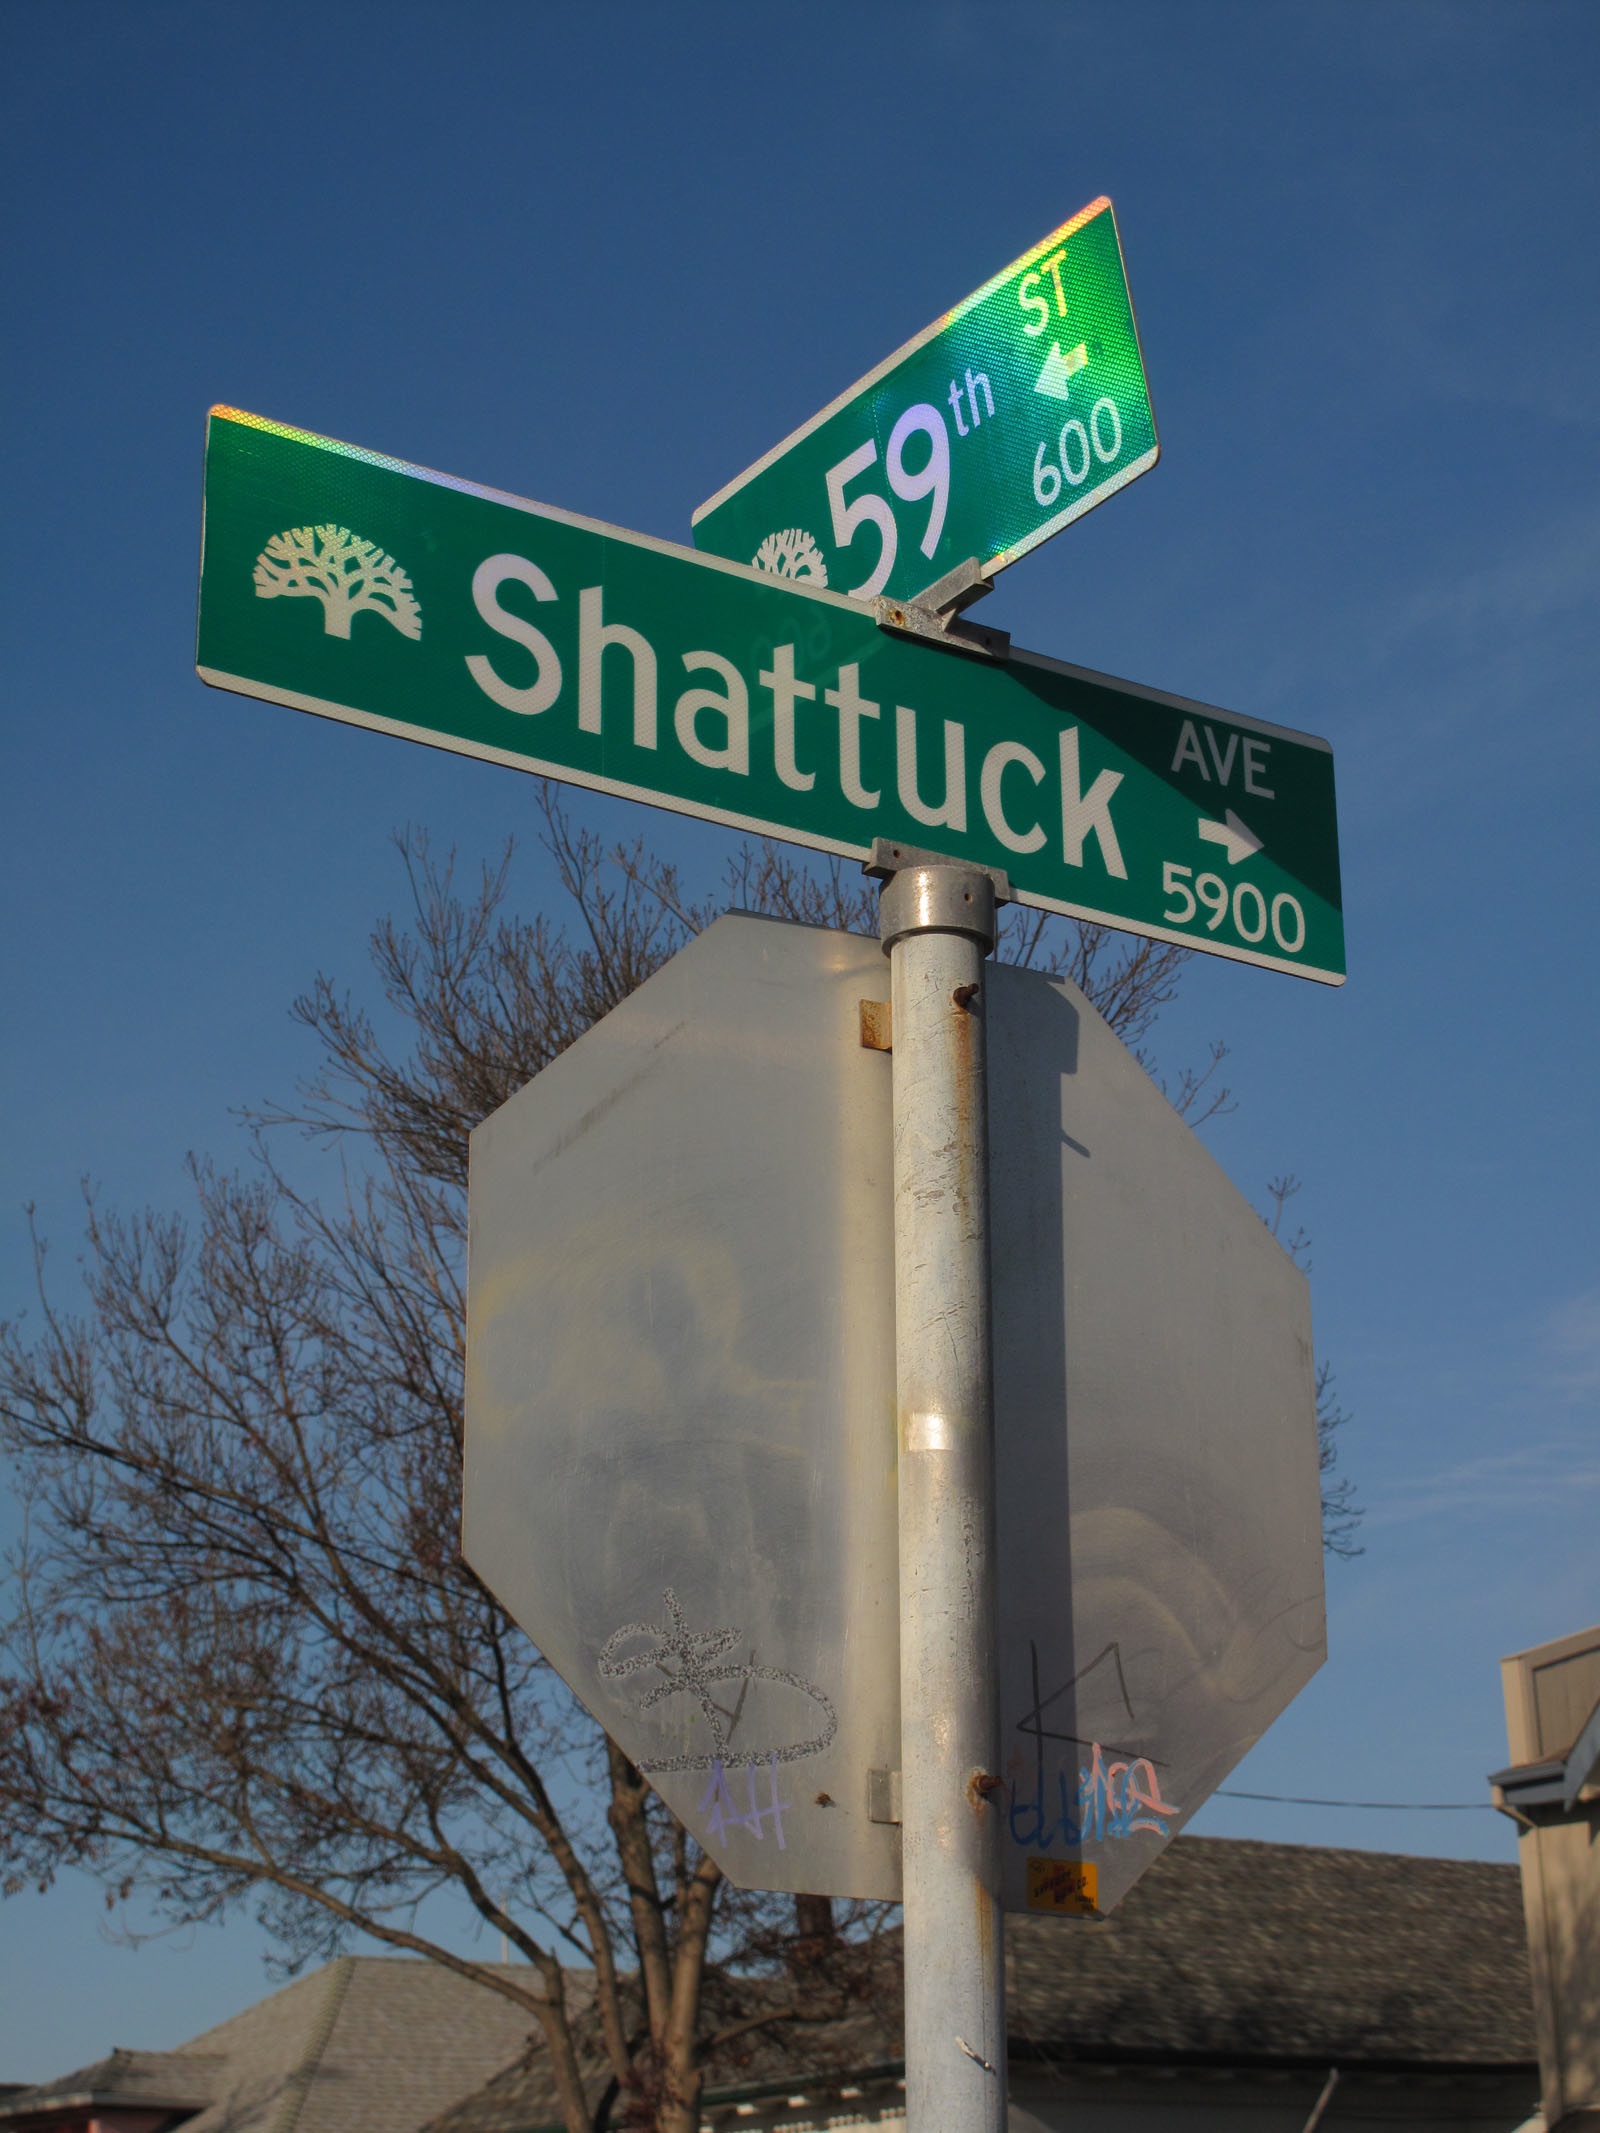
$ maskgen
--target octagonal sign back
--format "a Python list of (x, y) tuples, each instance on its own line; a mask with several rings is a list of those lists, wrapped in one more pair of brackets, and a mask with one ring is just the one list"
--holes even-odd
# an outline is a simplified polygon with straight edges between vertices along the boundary
[[(734, 1880), (750, 1887), (883, 1897), (899, 1895), (899, 1832), (890, 1815), (899, 1738), (890, 1057), (861, 1045), (860, 1001), (887, 999), (888, 965), (872, 940), (735, 914), (719, 921), (477, 1130), (472, 1139), (464, 1530), (467, 1557), (573, 1689)], [(993, 965), (987, 977), (1005, 1906), (1066, 1916), (1109, 1910), (1309, 1677), (1324, 1656), (1318, 1472), (1308, 1306), (1301, 1274), (1116, 1037), (1069, 982)]]
[(737, 1882), (817, 1893), (898, 1894), (898, 1829), (870, 1819), (867, 1771), (897, 1763), (898, 1717), (892, 1242), (887, 1058), (860, 1048), (858, 999), (883, 988), (886, 966), (873, 941), (736, 916), (712, 926), (473, 1133), (471, 1148), (465, 1545), (468, 1558), (585, 1704)]

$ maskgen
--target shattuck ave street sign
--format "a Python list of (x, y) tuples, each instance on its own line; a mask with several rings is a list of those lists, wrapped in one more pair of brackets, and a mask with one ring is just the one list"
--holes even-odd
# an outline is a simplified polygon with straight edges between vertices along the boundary
[(697, 547), (860, 597), (910, 599), (971, 558), (987, 579), (1155, 465), (1159, 446), (1112, 205), (1098, 198), (890, 357), (699, 508), (693, 522)]
[(880, 837), (1007, 871), (1017, 900), (1334, 984), (1345, 969), (1332, 758), (1326, 742), (1018, 651), (998, 662), (881, 627), (871, 609), (799, 578), (779, 582), (752, 570), (220, 407), (209, 420), (197, 670), (213, 685), (863, 860)]

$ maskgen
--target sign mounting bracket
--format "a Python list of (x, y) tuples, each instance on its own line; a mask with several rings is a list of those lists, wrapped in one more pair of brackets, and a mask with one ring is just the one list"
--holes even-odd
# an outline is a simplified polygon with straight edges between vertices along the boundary
[(995, 659), (1009, 657), (1010, 633), (964, 621), (963, 610), (993, 590), (993, 578), (985, 573), (976, 555), (967, 559), (906, 602), (877, 597), (873, 603), (880, 627), (939, 641)]

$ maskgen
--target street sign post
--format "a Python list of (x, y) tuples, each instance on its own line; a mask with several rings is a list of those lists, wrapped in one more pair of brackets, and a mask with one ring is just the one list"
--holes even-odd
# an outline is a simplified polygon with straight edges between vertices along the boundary
[[(863, 944), (784, 928), (766, 935), (767, 1005), (707, 1054), (727, 920), (575, 1045), (474, 1135), (464, 1534), (470, 1560), (715, 1859), (748, 1885), (905, 1897), (908, 2133), (1004, 2133), (1004, 1908), (1101, 1917), (1321, 1660), (1317, 1463), (1303, 1282), (1123, 1050), (1110, 1068), (1088, 1005), (1065, 984), (988, 970), (996, 894), (1334, 984), (1345, 972), (1331, 756), (1323, 742), (1021, 652), (947, 619), (1004, 564), (1154, 462), (1157, 447), (1108, 203), (1098, 203), (919, 342), (767, 463), (775, 484), (819, 467), (840, 552), (866, 527), (880, 546), (863, 579), (846, 584), (798, 521), (763, 534), (752, 566), (641, 537), (223, 408), (209, 423), (197, 670), (213, 685), (876, 864), (892, 994), (893, 1090), (836, 1056)], [(760, 468), (696, 529), (718, 546), (755, 496)], [(1032, 450), (1030, 511), (1019, 487), (1039, 401), (1075, 409)], [(863, 478), (879, 460), (937, 584), (911, 565), (902, 517)], [(927, 380), (972, 348), (947, 397), (957, 450)], [(784, 1023), (769, 994), (785, 962), (805, 996)], [(819, 1072), (800, 1072), (808, 1038), (834, 1048)]]
[(984, 964), (997, 942), (998, 881), (978, 868), (899, 857), (879, 896), (880, 939), (890, 964), (892, 1077), (896, 1383), (906, 2126), (924, 2133), (948, 2124), (968, 2133), (1006, 2133), (1007, 2041), (1002, 1877), (1003, 1793), (997, 1605), (995, 1378), (991, 1345), (991, 1199)]
[(1321, 740), (1019, 651), (997, 661), (882, 626), (870, 609), (800, 578), (783, 580), (223, 408), (209, 422), (197, 669), (213, 685), (864, 861), (881, 838), (1007, 872), (1017, 900), (1328, 983), (1343, 982), (1344, 949), (1331, 751)]
[(699, 508), (692, 522), (697, 547), (864, 599), (880, 595), (908, 601), (970, 559), (986, 580), (1154, 466), (1159, 446), (1112, 205), (1102, 197), (1089, 205), (886, 360)]
[[(930, 1321), (895, 1298), (893, 1075), (911, 1060), (905, 1016), (867, 1018), (882, 1050), (862, 1046), (861, 1001), (885, 1002), (892, 978), (878, 941), (736, 914), (719, 920), (475, 1131), (471, 1152), (464, 1543), (473, 1566), (733, 1880), (752, 1886), (892, 1898), (901, 1895), (902, 1694), (896, 1563), (905, 1564), (896, 1458), (936, 1467), (954, 1451), (958, 1418), (947, 1388), (897, 1393), (897, 1319), (912, 1344)], [(1137, 1061), (1070, 981), (988, 962), (966, 1007), (936, 983), (927, 1003), (986, 1051), (994, 1415), (997, 1892), (1004, 1910), (1065, 1918), (1107, 1915), (1314, 1673), (1325, 1655), (1314, 1379), (1306, 1280)], [(934, 1319), (942, 1359), (971, 1359), (966, 1317)]]

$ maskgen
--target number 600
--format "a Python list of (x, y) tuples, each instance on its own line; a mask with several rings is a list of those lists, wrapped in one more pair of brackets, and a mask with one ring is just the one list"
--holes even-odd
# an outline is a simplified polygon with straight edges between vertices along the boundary
[(1118, 409), (1109, 395), (1093, 403), (1087, 428), (1078, 417), (1069, 417), (1062, 427), (1057, 440), (1058, 465), (1045, 459), (1047, 440), (1040, 443), (1033, 467), (1033, 487), (1037, 502), (1044, 508), (1052, 506), (1061, 493), (1063, 474), (1069, 487), (1078, 488), (1087, 479), (1094, 457), (1107, 466), (1114, 462), (1122, 448), (1122, 431)]

